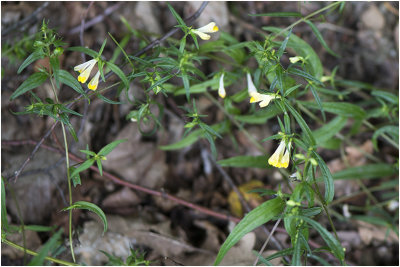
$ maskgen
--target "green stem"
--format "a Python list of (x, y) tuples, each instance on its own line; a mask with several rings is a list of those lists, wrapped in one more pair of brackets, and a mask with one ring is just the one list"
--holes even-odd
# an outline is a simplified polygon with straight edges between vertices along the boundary
[[(70, 173), (69, 169), (70, 163), (69, 165), (68, 147), (68, 143), (67, 143), (65, 127), (63, 123), (61, 123), (63, 134), (65, 149), (65, 153), (67, 169), (68, 190), (69, 192), (69, 204), (71, 207), (73, 203), (72, 200), (72, 191)], [(72, 209), (70, 209), (69, 212), (69, 238), (71, 254), (74, 262), (76, 262), (73, 248), (72, 231)]]
[(291, 28), (292, 28), (298, 24), (302, 22), (304, 22), (314, 16), (326, 10), (336, 6), (337, 4), (338, 6), (341, 2), (339, 1), (337, 2), (335, 2), (325, 7), (310, 14), (303, 18), (302, 18), (295, 22), (290, 25), (276, 34), (274, 38), (272, 40), (274, 39)]
[[(2, 242), (14, 248), (25, 252), (33, 256), (37, 256), (38, 254), (38, 253), (31, 250), (27, 249), (12, 242), (6, 239), (2, 239)], [(69, 262), (65, 261), (50, 257), (46, 256), (45, 259), (50, 261), (56, 263), (69, 266), (77, 266), (79, 265)]]
[[(65, 127), (63, 122), (61, 122), (63, 136), (65, 149), (66, 164), (67, 170), (68, 192), (69, 190), (69, 204), (71, 207), (73, 203), (72, 198), (72, 191), (70, 173), (69, 169), (70, 167), (68, 151), (68, 145), (66, 135)], [(74, 253), (72, 235), (72, 209), (70, 209), (69, 212), (69, 239), (71, 254), (74, 262), (76, 262)], [(55, 90), (55, 86), (52, 77), (50, 77), (50, 80), (57, 104), (59, 103), (57, 95)], [(51, 75), (51, 71), (50, 69), (50, 73)]]
[(340, 244), (340, 241), (337, 234), (336, 229), (333, 223), (332, 219), (330, 215), (326, 204), (319, 189), (318, 185), (316, 181), (314, 169), (315, 168), (311, 167), (312, 172), (312, 176), (315, 187), (315, 190), (317, 194), (322, 206), (324, 210), (327, 215), (329, 222), (335, 235), (335, 237)]

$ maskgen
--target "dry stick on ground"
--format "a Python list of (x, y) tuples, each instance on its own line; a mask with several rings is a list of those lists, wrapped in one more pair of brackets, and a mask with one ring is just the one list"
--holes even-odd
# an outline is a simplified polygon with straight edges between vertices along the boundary
[[(18, 177), (23, 170), (36, 153), (44, 141), (50, 134), (54, 130), (55, 126), (60, 122), (56, 121), (36, 145), (34, 149), (30, 155), (25, 161), (20, 168), (16, 171), (14, 175), (8, 178), (7, 180), (14, 178), (14, 183), (17, 181)], [(175, 28), (170, 30), (167, 34), (160, 38), (154, 41), (147, 46), (133, 55), (136, 57), (143, 54), (155, 46), (160, 44), (169, 37), (171, 36), (179, 30), (179, 28)], [(190, 24), (199, 17), (209, 2), (205, 1), (200, 7), (192, 16), (187, 19), (185, 19), (186, 23)], [(71, 108), (75, 103), (84, 96), (80, 95), (73, 100), (73, 102), (67, 105), (67, 108)], [(110, 71), (105, 76), (106, 78), (112, 75), (114, 73)], [(102, 83), (101, 79), (98, 84)], [(90, 89), (86, 89), (87, 92)]]
[[(219, 213), (211, 210), (207, 208), (194, 204), (174, 196), (167, 194), (167, 193), (154, 190), (137, 185), (131, 183), (123, 180), (103, 170), (103, 175), (111, 180), (116, 183), (145, 193), (160, 197), (171, 200), (177, 203), (190, 208), (211, 216), (225, 220), (232, 221), (238, 223), (240, 219), (236, 217)], [(2, 140), (2, 145), (7, 145), (16, 146), (29, 144), (33, 145), (37, 145), (38, 142), (33, 140), (9, 140), (11, 141)], [(61, 150), (47, 145), (42, 145), (42, 147), (48, 150), (59, 153), (62, 155), (64, 154), (63, 147)], [(84, 160), (73, 154), (69, 153), (70, 159), (76, 162), (84, 162)], [(100, 173), (96, 166), (91, 166), (90, 169), (96, 172), (96, 173)], [(59, 144), (59, 141), (55, 141)]]
[(1, 34), (2, 37), (6, 36), (9, 32), (13, 31), (18, 28), (22, 26), (27, 23), (37, 15), (48, 6), (49, 2), (47, 1), (44, 3), (38, 8), (30, 15), (24, 19), (13, 25), (7, 29), (3, 30)]

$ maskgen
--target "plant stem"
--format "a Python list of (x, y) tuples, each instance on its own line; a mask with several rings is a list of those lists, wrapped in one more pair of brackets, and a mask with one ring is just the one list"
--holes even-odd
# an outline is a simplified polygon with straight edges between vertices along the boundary
[[(2, 239), (2, 242), (16, 249), (26, 252), (26, 253), (37, 257), (38, 253), (31, 250), (27, 249), (12, 242), (6, 239)], [(65, 261), (50, 257), (46, 256), (45, 259), (53, 262), (56, 263), (69, 266), (77, 266), (79, 265), (69, 262)]]
[[(61, 123), (64, 142), (65, 150), (66, 165), (67, 171), (68, 190), (69, 192), (69, 205), (72, 206), (72, 194), (71, 181), (69, 168), (70, 168), (69, 158), (68, 149), (68, 145), (64, 123), (60, 120)], [(69, 240), (71, 253), (73, 260), (74, 264), (76, 262), (74, 253), (72, 235), (72, 209), (70, 209), (69, 212)], [(53, 92), (55, 96), (56, 101), (57, 105), (59, 102), (55, 89), (54, 83), (52, 77), (50, 77), (50, 81), (52, 86)], [(50, 69), (50, 75), (51, 73), (51, 67)]]
[(317, 182), (316, 183), (314, 168), (312, 167), (311, 166), (312, 174), (313, 181), (315, 185), (315, 190), (317, 194), (319, 199), (320, 199), (321, 204), (324, 210), (327, 215), (329, 222), (335, 235), (335, 237), (340, 244), (340, 241), (337, 234), (336, 230), (331, 217), (327, 208), (325, 200), (323, 198), (321, 193), (320, 192)]
[[(66, 137), (65, 127), (63, 123), (61, 123), (63, 134), (65, 149), (65, 153), (67, 169), (68, 190), (69, 192), (69, 205), (72, 206), (72, 194), (71, 181), (69, 167), (70, 166), (69, 162), (68, 149), (68, 145)], [(71, 254), (74, 262), (76, 262), (73, 248), (72, 233), (72, 209), (70, 209), (69, 212), (69, 238)]]

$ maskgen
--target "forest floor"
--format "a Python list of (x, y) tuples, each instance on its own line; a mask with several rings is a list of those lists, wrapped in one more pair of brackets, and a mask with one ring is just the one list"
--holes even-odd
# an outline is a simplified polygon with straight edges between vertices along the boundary
[[(277, 189), (282, 180), (281, 174), (273, 169), (219, 167), (211, 160), (208, 143), (201, 140), (183, 149), (171, 151), (160, 150), (160, 146), (169, 144), (182, 140), (184, 123), (175, 108), (184, 104), (186, 99), (178, 97), (174, 106), (165, 97), (160, 100), (165, 106), (164, 127), (153, 136), (145, 137), (139, 133), (137, 124), (124, 119), (132, 108), (131, 104), (111, 105), (97, 99), (91, 101), (84, 124), (77, 118), (71, 119), (81, 140), (71, 146), (70, 152), (83, 158), (79, 151), (88, 145), (94, 152), (114, 140), (128, 138), (128, 143), (118, 146), (104, 163), (104, 171), (130, 183), (154, 190), (152, 194), (126, 187), (93, 171), (86, 171), (82, 177), (82, 185), (73, 189), (73, 199), (94, 202), (106, 212), (109, 228), (102, 237), (102, 224), (92, 213), (85, 211), (74, 211), (75, 238), (78, 243), (75, 251), (79, 262), (89, 265), (103, 265), (107, 259), (99, 250), (125, 258), (131, 247), (147, 253), (145, 257), (153, 265), (212, 265), (220, 246), (243, 212), (236, 204), (229, 179), (238, 187), (251, 184), (269, 189)], [(35, 142), (40, 140), (54, 122), (51, 118), (34, 116), (15, 116), (10, 111), (21, 111), (23, 106), (29, 104), (29, 97), (22, 97), (10, 102), (11, 93), (43, 62), (37, 62), (17, 76), (17, 69), (32, 50), (32, 36), (39, 30), (43, 19), (49, 20), (49, 28), (55, 28), (68, 46), (81, 46), (79, 34), (82, 17), (86, 12), (86, 28), (83, 33), (84, 45), (98, 50), (109, 32), (119, 41), (129, 32), (122, 21), (122, 16), (139, 35), (150, 36), (149, 42), (169, 31), (176, 23), (165, 2), (50, 2), (44, 6), (42, 2), (19, 2), (1, 2), (2, 43), (1, 130), (2, 146), (1, 169), (3, 177), (11, 177), (31, 153)], [(327, 73), (338, 67), (336, 76), (370, 84), (398, 95), (399, 81), (398, 2), (347, 2), (342, 14), (332, 12), (316, 23), (329, 47), (341, 57), (331, 56), (320, 44), (308, 25), (303, 23), (296, 26), (292, 32), (311, 45), (319, 56)], [(68, 213), (59, 211), (67, 206), (68, 192), (64, 157), (55, 152), (41, 147), (16, 182), (7, 187), (7, 206), (9, 223), (19, 225), (21, 215), (25, 224), (63, 227), (67, 237)], [(247, 14), (296, 11), (306, 15), (325, 6), (327, 2), (275, 2), (210, 2), (195, 24), (199, 27), (215, 20), (221, 31), (228, 32), (240, 41), (261, 40), (258, 31), (264, 26), (287, 27), (297, 18), (252, 17)], [(346, 262), (350, 265), (399, 265), (399, 236), (385, 227), (361, 221), (335, 217), (334, 222), (343, 245), (346, 249)], [(226, 255), (222, 265), (252, 265), (255, 258), (254, 250), (259, 251), (268, 235), (260, 228), (248, 235)], [(344, 169), (349, 162), (351, 166), (362, 166), (370, 161), (354, 147), (344, 146), (342, 150), (328, 150), (320, 152), (333, 173)], [(237, 128), (233, 133), (237, 141), (237, 147), (227, 138), (217, 140), (218, 160), (240, 155), (261, 155), (258, 151)], [(398, 161), (398, 152), (382, 141), (380, 152), (374, 151), (370, 136), (357, 135), (353, 142), (384, 162), (392, 164)], [(335, 200), (365, 187), (376, 185), (377, 179), (370, 179), (361, 184), (352, 180), (335, 181)], [(207, 116), (206, 121), (210, 124), (217, 122), (223, 115), (207, 97), (199, 96), (197, 100), (198, 108)], [(2, 265), (24, 265), (24, 253), (2, 244)], [(37, 252), (48, 239), (49, 233), (26, 230), (26, 247)], [(269, 122), (264, 125), (249, 126), (248, 131), (258, 141), (275, 133), (278, 126)], [(198, 9), (200, 2), (172, 2), (173, 6), (182, 17), (188, 17)], [(61, 59), (62, 66), (72, 72), (72, 67), (82, 62), (80, 53), (67, 52)], [(350, 205), (365, 207), (369, 201), (365, 193), (345, 200), (339, 207)], [(281, 223), (273, 236), (285, 247), (290, 247), (290, 239)], [(125, 50), (130, 54), (136, 52), (144, 41), (131, 36)], [(55, 139), (62, 140), (61, 128), (56, 126), (54, 133), (43, 143), (57, 148)], [(266, 199), (249, 195), (249, 205), (254, 208)], [(110, 39), (103, 54), (107, 58), (112, 56), (115, 46)], [(171, 196), (207, 209), (206, 212), (183, 205)], [(51, 97), (51, 87), (45, 84), (38, 96)], [(60, 95), (62, 100), (72, 99), (77, 93), (67, 90)], [(16, 243), (22, 245), (22, 235), (15, 234), (8, 237)], [(317, 234), (312, 239), (313, 245), (322, 246), (324, 241)], [(200, 67), (211, 72), (216, 70), (209, 60)], [(264, 256), (276, 252), (273, 244), (265, 248)], [(76, 112), (84, 113), (85, 107), (84, 101), (75, 107)], [(70, 261), (67, 247), (58, 257)], [(270, 142), (265, 142), (264, 149), (272, 153), (274, 148)], [(317, 220), (329, 229), (328, 220), (322, 216)], [(134, 93), (142, 90), (140, 84), (132, 83)], [(331, 264), (338, 264), (336, 260), (324, 254)], [(398, 219), (398, 208), (390, 214)], [(341, 214), (346, 211), (337, 207), (336, 212)], [(277, 259), (273, 264), (282, 265), (281, 259)], [(43, 7), (34, 17), (29, 15)], [(30, 17), (26, 23), (17, 24)], [(125, 102), (122, 94), (119, 100)], [(112, 99), (113, 93), (106, 96)], [(271, 230), (273, 224), (266, 227)]]

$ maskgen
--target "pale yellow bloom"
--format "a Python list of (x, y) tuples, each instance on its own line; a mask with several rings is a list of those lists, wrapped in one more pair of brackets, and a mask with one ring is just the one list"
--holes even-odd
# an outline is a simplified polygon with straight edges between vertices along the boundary
[(97, 62), (97, 60), (95, 59), (93, 59), (81, 64), (74, 67), (74, 70), (79, 72), (80, 74), (78, 77), (78, 81), (82, 83), (85, 83), (89, 77), (91, 72), (91, 71)]
[(225, 98), (226, 94), (226, 90), (225, 92), (223, 77), (224, 79), (224, 74), (222, 74), (220, 78), (219, 85), (218, 93), (221, 98)]
[(263, 94), (261, 94), (257, 92), (252, 92), (254, 93), (251, 93), (250, 103), (259, 102), (260, 102), (259, 105), (261, 108), (268, 106), (268, 105), (272, 99), (275, 99), (275, 96), (271, 95)]
[(294, 57), (290, 57), (289, 60), (291, 63), (295, 63), (299, 61), (303, 61), (304, 63), (304, 58), (300, 56), (296, 56)]
[[(268, 163), (273, 166), (275, 167), (282, 168), (287, 168), (289, 164), (289, 155), (290, 153), (288, 149), (286, 149), (285, 141), (283, 139), (280, 143), (280, 144), (274, 154), (269, 158)], [(289, 142), (289, 146), (290, 148), (290, 144)]]
[(219, 29), (215, 22), (210, 22), (210, 23), (200, 28), (196, 29), (192, 29), (191, 31), (196, 34), (203, 40), (208, 40), (212, 37), (209, 35), (205, 33), (210, 33), (217, 32)]
[(100, 72), (101, 71), (97, 71), (96, 75), (95, 75), (89, 83), (88, 86), (88, 88), (92, 90), (96, 90), (99, 82)]

